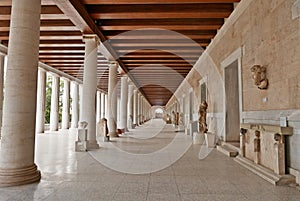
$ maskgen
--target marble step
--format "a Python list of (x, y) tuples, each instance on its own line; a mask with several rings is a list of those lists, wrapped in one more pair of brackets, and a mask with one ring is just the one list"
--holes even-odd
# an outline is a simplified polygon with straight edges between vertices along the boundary
[(217, 146), (217, 150), (221, 152), (227, 156), (231, 157), (235, 157), (237, 156), (239, 152), (231, 147), (225, 144), (223, 145), (219, 145)]
[(290, 175), (280, 175), (276, 174), (272, 171), (258, 164), (256, 164), (250, 160), (246, 158), (241, 156), (237, 156), (234, 160), (244, 167), (261, 177), (274, 185), (289, 185), (294, 184), (296, 183), (295, 178), (294, 176)]

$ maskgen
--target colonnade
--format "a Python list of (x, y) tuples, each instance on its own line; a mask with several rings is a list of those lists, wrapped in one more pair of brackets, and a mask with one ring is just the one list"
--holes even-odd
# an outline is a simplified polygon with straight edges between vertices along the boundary
[[(0, 124), (2, 124), (0, 158), (0, 186), (11, 186), (34, 182), (40, 180), (41, 175), (34, 162), (35, 148), (35, 133), (43, 133), (45, 129), (45, 108), (47, 71), (46, 67), (39, 68), (39, 42), (41, 2), (37, 0), (26, 0), (22, 1), (12, 1), (11, 21), (8, 52), (0, 52), (0, 89), (3, 89), (4, 60), (6, 53), (8, 56), (3, 113), (2, 119), (2, 104), (0, 104)], [(150, 119), (150, 111), (151, 105), (125, 74), (121, 76), (120, 111), (117, 110), (118, 96), (117, 84), (118, 80), (117, 74), (119, 66), (116, 61), (109, 61), (109, 81), (107, 94), (97, 89), (97, 53), (100, 42), (96, 35), (83, 35), (85, 46), (83, 82), (68, 76), (64, 77), (58, 70), (51, 70), (52, 82), (50, 121), (50, 131), (57, 131), (59, 127), (59, 98), (60, 80), (64, 81), (64, 93), (62, 97), (63, 107), (61, 129), (78, 128), (78, 122), (84, 121), (88, 123), (88, 133), (89, 149), (95, 149), (99, 148), (96, 138), (96, 122), (103, 118), (107, 118), (111, 137), (117, 137), (118, 133), (127, 131), (141, 124)], [(120, 112), (120, 131), (117, 129), (117, 112)], [(3, 90), (0, 90), (0, 97), (3, 97)], [(70, 121), (70, 107), (72, 112), (72, 118)], [(73, 89), (70, 95), (71, 84)], [(73, 100), (70, 105), (70, 96)]]

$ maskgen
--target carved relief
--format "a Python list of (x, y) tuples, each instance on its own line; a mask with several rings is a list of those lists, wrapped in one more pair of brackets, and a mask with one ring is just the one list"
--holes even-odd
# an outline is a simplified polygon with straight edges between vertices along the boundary
[(267, 89), (268, 87), (268, 79), (266, 77), (266, 67), (259, 65), (256, 65), (252, 66), (250, 70), (251, 70), (252, 78), (253, 79), (256, 86), (260, 89)]
[(208, 105), (206, 101), (203, 101), (200, 105), (198, 113), (199, 115), (199, 131), (203, 133), (206, 133), (208, 131), (206, 121), (206, 113), (207, 113), (206, 111), (208, 107)]

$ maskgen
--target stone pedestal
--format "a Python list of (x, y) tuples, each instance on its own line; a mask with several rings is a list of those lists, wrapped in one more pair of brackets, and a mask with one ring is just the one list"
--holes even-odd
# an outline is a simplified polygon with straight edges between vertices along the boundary
[(193, 135), (193, 144), (204, 144), (205, 138), (205, 137), (204, 133), (202, 133), (194, 132)]
[(75, 151), (78, 152), (84, 152), (88, 150), (87, 132), (87, 129), (82, 128), (78, 128), (80, 129), (77, 129), (77, 135), (78, 137), (76, 142), (75, 143)]
[(244, 166), (268, 181), (276, 185), (288, 184), (295, 182), (295, 179), (289, 175), (286, 174), (285, 153), (285, 135), (293, 135), (293, 129), (290, 127), (282, 127), (273, 125), (253, 124), (241, 124), (241, 134), (244, 133), (241, 137), (240, 145), (242, 154), (237, 158), (237, 161)]
[(205, 133), (205, 141), (208, 148), (214, 148), (216, 146), (215, 137), (216, 137), (215, 134), (208, 132), (209, 133)]

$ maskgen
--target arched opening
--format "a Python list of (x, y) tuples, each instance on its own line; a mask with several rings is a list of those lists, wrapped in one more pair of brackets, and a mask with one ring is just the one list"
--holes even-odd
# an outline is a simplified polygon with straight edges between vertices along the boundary
[(159, 108), (158, 107), (155, 111), (155, 118), (163, 118), (164, 114), (164, 113), (163, 109)]

